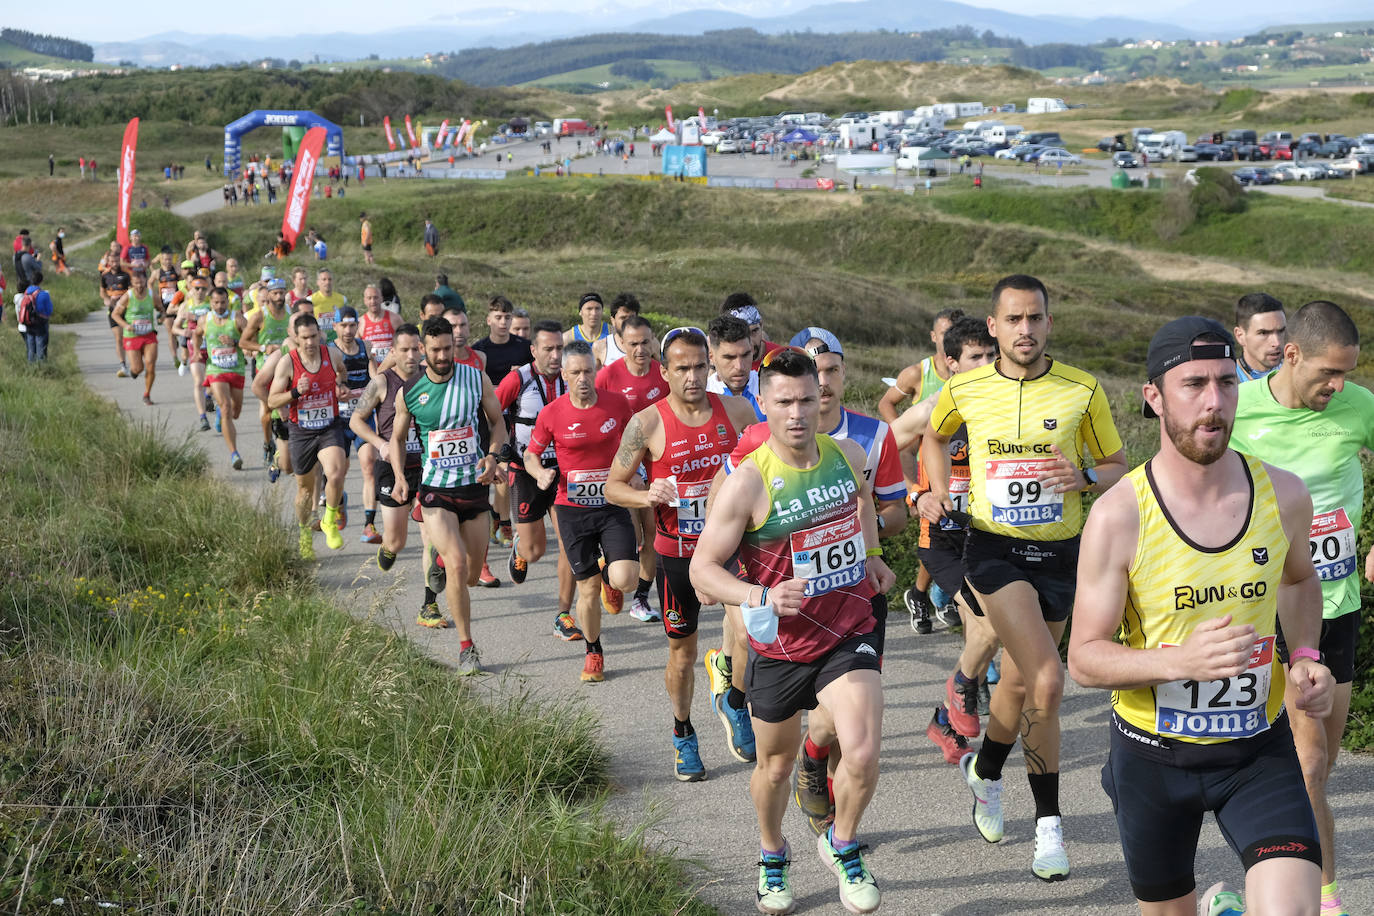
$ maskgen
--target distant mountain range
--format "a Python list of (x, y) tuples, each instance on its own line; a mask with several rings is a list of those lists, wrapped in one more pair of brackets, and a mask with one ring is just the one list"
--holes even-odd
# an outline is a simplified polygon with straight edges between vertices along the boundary
[[(690, 8), (644, 20), (644, 7), (605, 6), (592, 15), (554, 10), (531, 12), (503, 7), (488, 7), (437, 17), (425, 26), (367, 33), (231, 36), (166, 32), (133, 41), (92, 42), (99, 62), (131, 61), (142, 66), (206, 66), (267, 58), (335, 61), (363, 59), (374, 53), (383, 59), (416, 57), (426, 52), (454, 51), (474, 47), (506, 47), (597, 32), (624, 31), (683, 35), (723, 29), (752, 28), (765, 33), (804, 31), (826, 32), (885, 30), (915, 31), (964, 25), (1036, 44), (1051, 42), (1090, 43), (1107, 38), (1231, 38), (1294, 19), (1291, 0), (1253, 0), (1242, 17), (1221, 13), (1213, 0), (1188, 0), (1173, 9), (1154, 7), (1167, 22), (1116, 16), (1093, 18), (1020, 14), (947, 0), (926, 0), (915, 5), (904, 0), (863, 0), (800, 5), (803, 0), (781, 0), (756, 5), (770, 14), (755, 16), (737, 12), (741, 4), (730, 3), (731, 8)], [(1304, 5), (1301, 16), (1310, 20), (1348, 18), (1349, 11), (1330, 0), (1315, 0)], [(668, 9), (704, 0), (680, 0), (660, 7)]]

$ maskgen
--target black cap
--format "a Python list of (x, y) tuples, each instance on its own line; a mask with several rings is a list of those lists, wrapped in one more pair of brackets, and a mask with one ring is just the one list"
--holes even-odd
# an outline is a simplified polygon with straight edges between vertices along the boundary
[[(1150, 342), (1147, 357), (1147, 379), (1156, 380), (1173, 367), (1193, 360), (1208, 359), (1221, 359), (1236, 360), (1237, 348), (1231, 333), (1218, 321), (1200, 316), (1185, 316), (1170, 321), (1157, 331)], [(1146, 401), (1141, 408), (1144, 417), (1154, 420), (1157, 416)], [(1195, 344), (1194, 340), (1203, 336), (1217, 337), (1219, 342)]]
[(336, 321), (348, 320), (357, 321), (358, 315), (355, 308), (349, 305), (339, 306), (336, 312)]
[(579, 308), (584, 304), (588, 302), (593, 301), (604, 306), (604, 302), (599, 294), (595, 292), (588, 292), (581, 297), (579, 301)]

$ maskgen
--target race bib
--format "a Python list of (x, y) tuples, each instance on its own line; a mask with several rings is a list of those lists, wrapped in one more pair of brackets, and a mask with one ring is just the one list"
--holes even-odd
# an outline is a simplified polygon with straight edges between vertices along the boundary
[(237, 366), (238, 360), (238, 352), (236, 348), (232, 347), (216, 347), (209, 350), (210, 361), (214, 366), (224, 369), (233, 369)]
[(857, 584), (865, 578), (866, 556), (861, 525), (857, 515), (851, 515), (839, 521), (794, 532), (790, 537), (791, 556), (794, 570), (805, 570), (808, 581), (804, 595), (812, 597)]
[(575, 505), (589, 507), (600, 507), (606, 505), (605, 486), (609, 473), (609, 469), (589, 470), (569, 471), (566, 476), (566, 488), (569, 501)]
[[(949, 482), (949, 496), (954, 510), (963, 513), (967, 514), (970, 488), (970, 479), (967, 468), (960, 467), (952, 470)], [(940, 529), (946, 531), (962, 531), (962, 527), (947, 516), (940, 520)]]
[(130, 324), (132, 332), (134, 336), (145, 336), (152, 333), (153, 322), (148, 319), (135, 319)]
[(340, 404), (340, 413), (341, 417), (348, 418), (352, 416), (362, 396), (363, 390), (350, 390), (350, 392), (348, 400)]
[(1348, 577), (1355, 571), (1357, 563), (1356, 533), (1343, 507), (1314, 516), (1311, 528), (1309, 544), (1312, 561), (1322, 582), (1337, 581)]
[(383, 346), (375, 344), (371, 346), (370, 352), (375, 362), (379, 365), (384, 362), (391, 349), (390, 344)]
[(422, 449), (417, 430), (413, 422), (408, 431), (405, 447), (407, 453), (420, 453)]
[(336, 412), (335, 404), (329, 393), (308, 396), (303, 398), (298, 402), (297, 411), (297, 424), (303, 429), (317, 430), (327, 428), (333, 422)]
[(704, 528), (707, 498), (710, 487), (710, 481), (692, 483), (678, 483), (677, 530), (680, 535), (695, 537), (699, 536)]
[(175, 290), (170, 288), (161, 290), (162, 301), (164, 305), (170, 304), (175, 294)]
[(445, 470), (458, 470), (477, 462), (481, 456), (476, 433), (473, 427), (466, 426), (461, 428), (434, 430), (429, 432), (427, 440), (428, 449), (427, 460), (430, 469)]
[(1050, 486), (1042, 486), (1038, 480), (1052, 462), (1046, 460), (1000, 459), (986, 461), (986, 496), (989, 503), (992, 522), (1018, 527), (1059, 522), (1063, 520), (1063, 495)]
[(1271, 727), (1266, 715), (1276, 638), (1270, 635), (1258, 639), (1254, 644), (1246, 671), (1237, 676), (1213, 681), (1174, 681), (1158, 685), (1156, 689), (1156, 732), (1163, 737), (1178, 736), (1197, 738), (1237, 738), (1255, 736)]

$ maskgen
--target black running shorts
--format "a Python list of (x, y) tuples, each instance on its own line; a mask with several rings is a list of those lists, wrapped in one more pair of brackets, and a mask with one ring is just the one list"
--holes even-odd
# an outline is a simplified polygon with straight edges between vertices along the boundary
[(510, 478), (511, 496), (515, 511), (515, 521), (522, 524), (541, 521), (548, 513), (557, 495), (557, 483), (553, 484), (546, 490), (539, 489), (536, 480), (514, 461), (511, 465)]
[(964, 546), (965, 534), (962, 530), (952, 535), (945, 532), (931, 531), (930, 547), (918, 547), (918, 556), (923, 567), (927, 569), (936, 584), (952, 598), (958, 594), (964, 583)]
[(321, 430), (305, 430), (296, 424), (288, 422), (289, 434), (288, 443), (293, 472), (295, 476), (305, 476), (313, 472), (318, 460), (319, 453), (324, 449), (332, 447), (344, 448), (342, 425), (337, 419), (328, 427)]
[[(1337, 684), (1353, 683), (1356, 663), (1355, 656), (1361, 625), (1361, 611), (1353, 611), (1336, 618), (1324, 619), (1322, 623), (1318, 648), (1325, 657), (1327, 665)], [(1277, 642), (1281, 660), (1287, 665), (1289, 661), (1286, 643), (1280, 626)]]
[(1285, 713), (1265, 733), (1219, 745), (1191, 746), (1139, 732), (1112, 715), (1110, 755), (1101, 772), (1101, 783), (1113, 803), (1129, 879), (1138, 901), (1162, 902), (1192, 893), (1196, 886), (1194, 864), (1199, 834), (1205, 814), (1211, 811), (1224, 837), (1246, 869), (1269, 858), (1292, 857), (1321, 864), (1317, 829)]
[[(1074, 603), (1079, 542), (1079, 538), (1057, 541), (1028, 541), (970, 529), (964, 548), (964, 571), (968, 584), (981, 595), (992, 595), (1013, 582), (1026, 581), (1038, 592), (1042, 615), (1046, 622), (1064, 621), (1069, 617)], [(982, 608), (975, 599), (969, 603), (976, 616), (983, 616)], [(966, 598), (975, 598), (966, 591)]]
[(766, 722), (784, 722), (802, 710), (816, 709), (819, 693), (829, 684), (850, 671), (863, 670), (881, 671), (878, 637), (871, 632), (846, 638), (825, 655), (811, 662), (795, 662), (759, 655), (750, 647), (745, 681), (747, 698), (752, 716)]
[(563, 549), (576, 579), (582, 581), (599, 574), (599, 558), (603, 556), (608, 564), (621, 560), (638, 560), (638, 549), (633, 521), (627, 509), (618, 506), (582, 507), (559, 505), (555, 514)]
[(454, 513), (461, 524), (486, 515), (489, 511), (488, 485), (474, 484), (453, 488), (435, 488), (421, 484), (418, 489), (418, 501), (423, 511), (442, 510)]
[(416, 498), (419, 489), (422, 469), (420, 464), (405, 466), (405, 479), (407, 486), (407, 500), (403, 503), (397, 502), (392, 496), (395, 480), (394, 472), (389, 461), (379, 461), (376, 470), (376, 493), (378, 504), (388, 508), (405, 508)]
[(665, 632), (670, 639), (686, 638), (696, 633), (701, 605), (689, 577), (690, 557), (675, 557), (659, 555), (656, 564), (656, 581)]

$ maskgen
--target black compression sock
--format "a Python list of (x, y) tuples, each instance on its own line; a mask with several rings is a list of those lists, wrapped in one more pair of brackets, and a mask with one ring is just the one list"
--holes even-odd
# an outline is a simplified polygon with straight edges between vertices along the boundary
[(977, 754), (975, 770), (977, 776), (982, 779), (996, 780), (1001, 778), (1006, 760), (1015, 743), (1002, 743), (986, 737)]
[(726, 703), (733, 709), (742, 709), (745, 707), (746, 699), (744, 692), (732, 686), (726, 696)]
[(424, 604), (434, 603), (436, 601), (437, 597), (436, 593), (430, 588), (427, 585), (424, 590)]
[(586, 653), (602, 653), (603, 651), (600, 639), (586, 643)]
[(674, 718), (674, 733), (675, 737), (687, 737), (693, 735), (695, 731), (689, 719), (687, 720), (678, 720)]
[(643, 599), (647, 599), (649, 591), (653, 584), (653, 579), (647, 580), (642, 578), (638, 580), (635, 597)]
[(1059, 804), (1059, 772), (1054, 772), (1040, 774), (1028, 773), (1028, 779), (1035, 803), (1037, 820), (1042, 817), (1061, 815)]
[(364, 521), (365, 526), (374, 524), (377, 510), (365, 510)]

